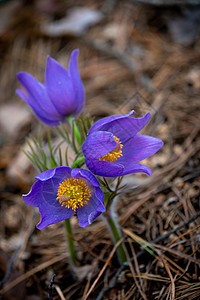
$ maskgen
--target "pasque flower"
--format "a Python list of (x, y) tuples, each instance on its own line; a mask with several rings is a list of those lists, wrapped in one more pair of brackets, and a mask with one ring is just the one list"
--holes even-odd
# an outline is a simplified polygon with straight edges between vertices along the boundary
[(135, 113), (133, 111), (126, 115), (117, 115), (104, 118), (96, 122), (91, 128), (87, 138), (82, 147), (82, 149), (88, 169), (95, 174), (106, 177), (113, 177), (122, 176), (128, 174), (142, 172), (151, 175), (151, 169), (145, 165), (138, 164), (140, 161), (152, 155), (156, 152), (163, 146), (163, 142), (159, 139), (146, 135), (141, 135), (137, 134), (147, 123), (150, 118), (150, 112), (141, 118), (136, 118), (130, 117)]
[(60, 122), (64, 122), (67, 116), (78, 114), (83, 108), (85, 99), (84, 88), (78, 71), (77, 58), (79, 52), (77, 49), (72, 52), (69, 63), (69, 69), (65, 70), (57, 61), (50, 57), (47, 58), (47, 62), (45, 76), (45, 83), (43, 84), (38, 81), (28, 73), (24, 72), (20, 72), (16, 75), (19, 81), (25, 90), (18, 89), (16, 92), (32, 109), (40, 121), (49, 126), (57, 126)]
[(92, 223), (101, 213), (105, 211), (104, 204), (103, 205), (104, 196), (99, 186), (99, 182), (90, 171), (82, 169), (72, 169), (66, 166), (63, 166), (48, 170), (36, 176), (37, 181), (33, 185), (31, 190), (27, 195), (23, 195), (23, 199), (27, 205), (38, 207), (41, 215), (41, 220), (37, 227), (38, 229), (42, 229), (49, 225), (69, 218), (76, 213), (81, 227), (84, 227)]

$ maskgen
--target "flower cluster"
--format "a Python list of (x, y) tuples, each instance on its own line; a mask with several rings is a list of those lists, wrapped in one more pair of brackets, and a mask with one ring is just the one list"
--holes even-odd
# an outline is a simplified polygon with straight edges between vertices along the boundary
[[(83, 168), (72, 168), (68, 166), (62, 166), (47, 170), (36, 176), (37, 180), (28, 194), (23, 196), (25, 203), (32, 206), (38, 207), (41, 215), (41, 220), (36, 228), (42, 229), (51, 224), (67, 219), (76, 214), (78, 218), (80, 227), (84, 227), (90, 224), (105, 210), (104, 201), (104, 195), (98, 182), (95, 175), (106, 177), (117, 177), (140, 172), (151, 175), (151, 171), (149, 167), (145, 165), (139, 164), (139, 162), (154, 154), (163, 146), (163, 142), (159, 139), (151, 136), (137, 134), (148, 122), (150, 118), (150, 112), (140, 118), (133, 118), (134, 110), (128, 114), (111, 116), (102, 119), (96, 122), (90, 129), (87, 136), (82, 145), (82, 150), (83, 158), (79, 159), (80, 151), (79, 149), (76, 154), (78, 159), (75, 162), (76, 167), (83, 159), (88, 170)], [(66, 70), (52, 58), (48, 57), (45, 78), (45, 84), (42, 84), (29, 74), (24, 72), (17, 73), (17, 77), (25, 91), (18, 89), (17, 94), (31, 107), (38, 118), (47, 125), (52, 126), (56, 126), (65, 121), (67, 116), (75, 115), (81, 112), (83, 108), (85, 99), (83, 85), (78, 71), (77, 62), (78, 50), (74, 50), (71, 55), (68, 71)], [(75, 137), (78, 129), (78, 128), (73, 128)], [(73, 147), (76, 153), (77, 148)]]

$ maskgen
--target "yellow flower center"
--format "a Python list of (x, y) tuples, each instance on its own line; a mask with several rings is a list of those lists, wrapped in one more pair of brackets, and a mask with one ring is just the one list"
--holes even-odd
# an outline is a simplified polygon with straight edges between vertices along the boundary
[(121, 150), (123, 146), (120, 141), (115, 135), (114, 138), (117, 143), (117, 144), (116, 148), (111, 151), (107, 154), (97, 160), (105, 161), (109, 161), (112, 162), (117, 160), (119, 157), (123, 155)]
[(59, 203), (67, 208), (72, 208), (72, 210), (76, 211), (76, 209), (88, 204), (89, 199), (90, 201), (91, 194), (91, 190), (84, 180), (76, 178), (70, 178), (68, 179), (63, 181), (59, 186), (56, 199), (59, 199)]

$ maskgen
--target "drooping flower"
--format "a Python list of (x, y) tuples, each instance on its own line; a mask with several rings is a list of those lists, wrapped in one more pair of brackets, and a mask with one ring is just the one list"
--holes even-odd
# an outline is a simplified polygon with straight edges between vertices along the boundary
[(147, 124), (150, 118), (150, 112), (141, 118), (136, 118), (130, 117), (135, 113), (133, 111), (126, 115), (117, 115), (104, 118), (96, 122), (91, 128), (87, 138), (82, 147), (82, 150), (85, 157), (85, 161), (88, 168), (94, 174), (106, 177), (113, 177), (122, 176), (128, 174), (142, 172), (151, 175), (151, 169), (145, 165), (139, 164), (137, 163), (141, 161), (157, 152), (163, 145), (163, 143), (160, 139), (145, 135), (136, 134)]
[(57, 61), (50, 57), (47, 58), (47, 62), (45, 76), (45, 84), (41, 83), (28, 73), (22, 72), (17, 73), (17, 78), (25, 90), (18, 89), (16, 92), (32, 109), (40, 121), (49, 126), (57, 126), (59, 123), (64, 122), (67, 116), (79, 114), (83, 108), (85, 100), (84, 88), (79, 73), (77, 63), (77, 57), (79, 52), (78, 48), (71, 53), (68, 70), (64, 69)]
[(63, 166), (48, 170), (36, 176), (37, 181), (33, 185), (31, 190), (27, 195), (23, 195), (23, 199), (27, 205), (38, 207), (41, 215), (41, 220), (37, 226), (38, 229), (42, 229), (51, 224), (53, 224), (69, 218), (76, 213), (78, 218), (80, 227), (84, 227), (92, 223), (101, 213), (105, 211), (104, 204), (103, 205), (104, 196), (99, 186), (99, 182), (90, 171), (82, 169), (72, 169), (66, 166)]

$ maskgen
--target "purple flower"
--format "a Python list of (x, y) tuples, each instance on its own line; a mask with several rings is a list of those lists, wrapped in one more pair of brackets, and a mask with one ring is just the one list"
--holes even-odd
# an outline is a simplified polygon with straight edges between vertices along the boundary
[(47, 58), (47, 62), (45, 76), (45, 84), (41, 83), (28, 73), (22, 72), (17, 73), (17, 78), (25, 90), (18, 89), (16, 92), (32, 109), (40, 121), (49, 126), (57, 126), (60, 122), (64, 122), (67, 116), (79, 114), (84, 106), (85, 97), (83, 85), (78, 71), (77, 58), (79, 51), (77, 49), (72, 52), (69, 63), (69, 69), (65, 70), (57, 61), (50, 57)]
[(103, 205), (104, 196), (99, 186), (99, 182), (90, 171), (82, 169), (72, 169), (66, 166), (63, 166), (48, 170), (36, 176), (37, 182), (34, 183), (31, 190), (27, 195), (23, 195), (23, 199), (27, 205), (38, 207), (41, 215), (41, 220), (37, 227), (38, 229), (42, 229), (51, 224), (53, 224), (69, 218), (76, 213), (81, 227), (84, 227), (92, 223), (101, 213), (105, 211), (104, 204)]
[(163, 143), (160, 139), (145, 135), (136, 134), (147, 124), (150, 118), (150, 112), (141, 118), (131, 118), (134, 113), (133, 111), (126, 115), (117, 115), (104, 118), (96, 122), (91, 128), (88, 136), (82, 147), (82, 149), (88, 169), (95, 174), (106, 177), (113, 177), (122, 176), (128, 174), (142, 172), (151, 175), (151, 171), (150, 168), (144, 165), (138, 164), (138, 162), (156, 153), (163, 145)]

